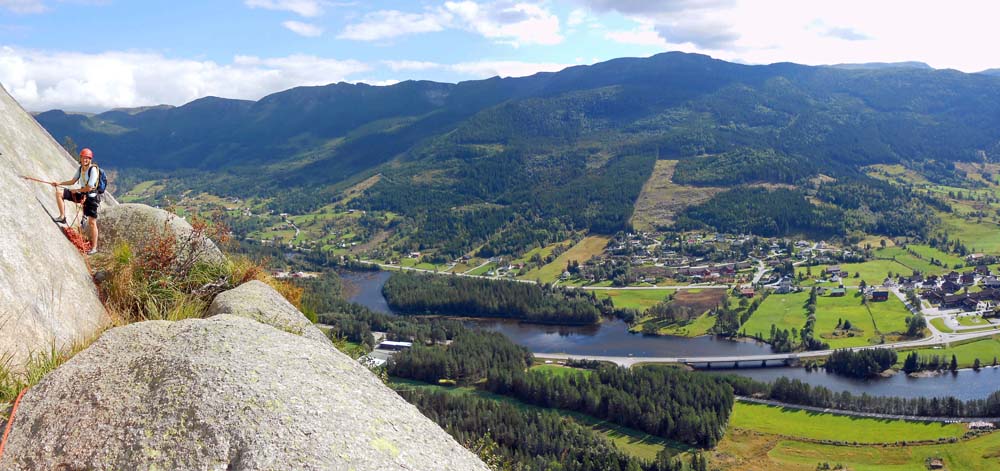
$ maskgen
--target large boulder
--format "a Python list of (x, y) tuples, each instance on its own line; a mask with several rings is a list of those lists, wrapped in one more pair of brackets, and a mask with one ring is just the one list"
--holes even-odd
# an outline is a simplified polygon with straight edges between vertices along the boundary
[(327, 342), (328, 338), (278, 292), (263, 282), (254, 280), (243, 284), (236, 288), (223, 292), (216, 296), (208, 310), (207, 316), (213, 316), (227, 314), (248, 318), (271, 326), (280, 330), (323, 342)]
[(107, 331), (96, 343), (53, 372), (24, 396), (0, 465), (0, 470), (56, 469), (311, 470), (488, 470), (481, 461), (351, 358), (339, 352), (325, 339), (316, 340), (241, 317), (224, 314), (207, 319), (143, 322)]
[[(76, 341), (88, 339), (101, 330), (110, 320), (99, 299), (84, 258), (52, 221), (52, 216), (58, 216), (54, 190), (51, 186), (22, 179), (21, 174), (49, 181), (63, 181), (73, 178), (78, 165), (27, 112), (22, 109), (4, 89), (0, 88), (0, 219), (0, 344), (0, 359), (11, 358), (14, 368), (19, 369), (31, 352), (48, 351), (53, 347), (64, 348)], [(76, 204), (67, 204), (67, 217), (72, 220), (78, 212)], [(95, 148), (95, 161), (100, 161), (101, 149)], [(115, 205), (109, 194), (104, 205)]]
[(118, 243), (122, 241), (128, 242), (136, 252), (141, 252), (154, 237), (168, 233), (172, 235), (183, 249), (178, 252), (180, 256), (179, 263), (185, 263), (188, 257), (193, 257), (198, 261), (221, 263), (224, 259), (223, 254), (210, 238), (193, 234), (193, 228), (186, 220), (167, 211), (142, 204), (120, 204), (101, 210), (99, 214), (100, 245), (104, 249), (110, 250)]

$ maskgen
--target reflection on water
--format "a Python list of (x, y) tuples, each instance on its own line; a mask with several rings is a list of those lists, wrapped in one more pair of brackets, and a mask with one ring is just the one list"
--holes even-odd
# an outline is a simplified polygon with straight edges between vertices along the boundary
[(901, 373), (889, 378), (862, 380), (844, 377), (820, 370), (809, 372), (802, 368), (793, 368), (781, 367), (729, 370), (719, 370), (705, 371), (709, 374), (736, 374), (761, 381), (770, 382), (780, 377), (800, 380), (815, 386), (823, 386), (835, 392), (849, 391), (855, 394), (865, 393), (876, 396), (892, 396), (909, 398), (953, 396), (961, 400), (982, 399), (1000, 388), (1000, 368), (985, 368), (978, 372), (963, 369), (955, 374), (948, 373), (928, 378), (911, 378)]
[[(607, 321), (595, 326), (557, 326), (521, 323), (509, 320), (476, 319), (466, 320), (466, 324), (502, 333), (516, 343), (538, 353), (560, 353), (609, 356), (663, 356), (670, 357), (753, 354), (771, 353), (766, 344), (737, 342), (711, 337), (688, 338), (676, 337), (650, 337), (629, 333), (624, 322), (617, 320)], [(801, 368), (748, 368), (706, 371), (707, 374), (733, 373), (768, 382), (782, 376), (803, 381), (812, 385), (826, 387), (836, 392), (844, 391), (884, 396), (913, 397), (932, 397), (953, 396), (963, 400), (984, 398), (1000, 388), (1000, 368), (986, 368), (979, 372), (968, 370), (927, 378), (909, 378), (902, 374), (886, 379), (860, 380), (842, 377), (821, 371), (808, 372)], [(340, 275), (345, 285), (350, 285), (350, 301), (356, 302), (378, 312), (392, 313), (382, 293), (382, 287), (391, 274), (387, 272), (345, 272)]]

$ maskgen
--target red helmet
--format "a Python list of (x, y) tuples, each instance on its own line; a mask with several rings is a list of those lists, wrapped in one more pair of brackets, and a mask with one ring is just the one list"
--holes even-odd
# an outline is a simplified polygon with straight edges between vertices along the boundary
[(89, 148), (85, 148), (80, 151), (79, 157), (82, 158), (86, 157), (87, 158), (93, 158), (93, 153)]

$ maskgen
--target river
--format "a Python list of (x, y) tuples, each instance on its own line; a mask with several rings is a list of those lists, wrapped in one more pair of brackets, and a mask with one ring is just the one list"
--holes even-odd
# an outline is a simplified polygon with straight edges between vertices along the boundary
[[(606, 321), (598, 325), (581, 327), (529, 324), (510, 320), (470, 319), (465, 324), (503, 333), (514, 342), (538, 353), (558, 353), (611, 356), (662, 356), (673, 357), (717, 355), (762, 354), (772, 353), (768, 345), (754, 342), (738, 342), (707, 336), (692, 338), (665, 336), (645, 336), (628, 332), (624, 323), (618, 320)], [(706, 374), (736, 374), (767, 382), (782, 376), (803, 381), (815, 386), (824, 386), (835, 392), (846, 391), (881, 396), (916, 397), (930, 397), (953, 396), (963, 400), (984, 398), (994, 391), (1000, 390), (1000, 368), (986, 368), (978, 372), (967, 370), (926, 378), (910, 378), (900, 373), (890, 378), (856, 380), (820, 371), (808, 372), (804, 368), (771, 367), (767, 368), (747, 368), (706, 371)], [(392, 313), (381, 291), (390, 272), (349, 272), (341, 274), (349, 300), (379, 312)]]

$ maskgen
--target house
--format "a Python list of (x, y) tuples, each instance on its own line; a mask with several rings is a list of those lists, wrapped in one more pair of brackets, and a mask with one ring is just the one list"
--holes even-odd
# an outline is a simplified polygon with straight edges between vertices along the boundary
[(967, 427), (971, 430), (993, 430), (995, 427), (993, 423), (989, 422), (979, 421), (974, 422), (970, 422)]
[(955, 281), (951, 280), (946, 280), (941, 286), (941, 290), (942, 290), (948, 293), (953, 293), (961, 289), (963, 287)]
[(890, 277), (888, 277), (883, 280), (882, 286), (887, 287), (887, 288), (895, 286), (896, 284), (894, 279)]
[(839, 288), (834, 288), (830, 289), (829, 294), (829, 296), (834, 297), (842, 297), (846, 295), (846, 289), (842, 287), (837, 287)]
[(968, 272), (964, 273), (960, 276), (960, 283), (965, 286), (972, 286), (975, 282), (975, 272)]
[(793, 286), (792, 280), (790, 277), (786, 276), (779, 281), (778, 286), (775, 293), (782, 294), (786, 294), (792, 292), (794, 287)]
[(963, 294), (947, 294), (942, 297), (941, 307), (946, 308), (954, 308), (961, 307), (967, 298), (967, 296)]
[(871, 300), (876, 302), (880, 302), (887, 301), (889, 296), (889, 290), (879, 290), (877, 289), (872, 292), (871, 296)]
[(991, 275), (991, 272), (989, 266), (985, 265), (977, 265), (974, 270), (977, 275), (983, 276), (987, 276)]
[(981, 280), (984, 287), (989, 288), (1000, 288), (1000, 278), (992, 275), (988, 275)]
[(960, 277), (959, 273), (955, 271), (952, 271), (947, 274), (943, 276), (946, 281), (951, 281), (956, 282), (958, 281)]
[(826, 267), (824, 271), (825, 274), (835, 275), (839, 275), (841, 272), (841, 267), (838, 265), (831, 265), (827, 267)]
[(922, 297), (933, 304), (939, 304), (943, 303), (945, 294), (939, 290), (936, 289), (927, 291), (921, 294)]
[(741, 288), (740, 293), (743, 296), (747, 298), (751, 298), (755, 296), (755, 292), (754, 288), (750, 287)]
[(412, 347), (412, 342), (396, 341), (383, 341), (375, 348), (382, 350), (399, 351), (407, 349)]

